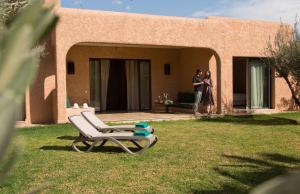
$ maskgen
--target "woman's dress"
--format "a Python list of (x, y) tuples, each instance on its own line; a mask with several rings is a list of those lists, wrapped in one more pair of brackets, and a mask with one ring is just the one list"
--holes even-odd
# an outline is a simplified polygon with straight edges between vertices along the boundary
[(205, 79), (203, 80), (204, 82), (204, 86), (202, 98), (201, 102), (205, 105), (214, 105), (214, 100), (212, 90), (213, 84), (211, 79)]

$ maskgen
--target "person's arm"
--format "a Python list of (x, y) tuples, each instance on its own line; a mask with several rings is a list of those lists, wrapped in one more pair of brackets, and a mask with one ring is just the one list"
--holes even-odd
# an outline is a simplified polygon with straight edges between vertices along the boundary
[(205, 82), (202, 82), (198, 83), (193, 83), (193, 86), (203, 85), (204, 83)]
[(193, 78), (193, 86), (196, 86), (204, 84), (203, 82), (197, 82), (194, 76)]

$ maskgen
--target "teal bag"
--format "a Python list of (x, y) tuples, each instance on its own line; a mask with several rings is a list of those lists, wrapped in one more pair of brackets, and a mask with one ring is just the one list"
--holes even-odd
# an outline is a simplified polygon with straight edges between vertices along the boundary
[(148, 131), (138, 131), (134, 133), (134, 136), (145, 137), (149, 136), (150, 134), (150, 132)]
[(137, 128), (144, 128), (142, 129), (147, 128), (149, 127), (148, 123), (142, 122), (138, 123), (134, 126)]

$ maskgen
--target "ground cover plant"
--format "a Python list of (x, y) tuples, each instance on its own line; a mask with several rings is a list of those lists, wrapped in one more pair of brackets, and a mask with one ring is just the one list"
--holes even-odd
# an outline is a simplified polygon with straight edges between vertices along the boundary
[(156, 133), (159, 137), (159, 141), (155, 146), (139, 156), (129, 156), (120, 149), (112, 144), (100, 149), (95, 149), (92, 153), (82, 154), (72, 151), (70, 147), (72, 141), (79, 133), (70, 125), (54, 125), (39, 127), (18, 129), (15, 141), (22, 139), (26, 142), (24, 147), (23, 156), (16, 167), (11, 173), (10, 179), (0, 187), (0, 193), (21, 193), (35, 187), (46, 184), (52, 185), (43, 192), (45, 193), (133, 193), (182, 193), (247, 193), (257, 185), (271, 178), (285, 173), (300, 166), (300, 127), (296, 122), (300, 117), (300, 113), (236, 117), (234, 116), (227, 116), (223, 118), (150, 123), (157, 129)]

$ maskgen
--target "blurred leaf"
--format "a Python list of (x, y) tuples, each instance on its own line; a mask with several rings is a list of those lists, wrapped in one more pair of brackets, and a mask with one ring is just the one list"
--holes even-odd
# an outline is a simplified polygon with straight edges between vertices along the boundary
[[(57, 22), (58, 18), (53, 12), (53, 7), (48, 8), (43, 6), (43, 1), (39, 0), (32, 0), (30, 4), (23, 9), (11, 20), (10, 19), (6, 28), (0, 33), (0, 121), (1, 125), (0, 132), (0, 161), (2, 161), (14, 133), (15, 115), (16, 107), (20, 105), (21, 100), (24, 96), (26, 89), (36, 74), (39, 58), (38, 60), (39, 49), (34, 49), (38, 44)], [(11, 168), (16, 159), (17, 155), (15, 151), (9, 160), (4, 163), (1, 174), (3, 178)]]
[(0, 96), (0, 121), (1, 125), (0, 132), (0, 161), (3, 159), (5, 152), (9, 144), (11, 138), (14, 132), (15, 118), (15, 103), (13, 100), (6, 97)]
[(52, 186), (48, 184), (43, 184), (45, 185), (40, 186), (37, 188), (36, 188), (33, 190), (27, 193), (28, 194), (36, 194), (40, 193), (46, 189), (48, 189)]
[[(30, 40), (28, 38), (33, 30), (32, 26), (27, 25), (19, 29), (19, 31), (10, 33), (5, 37), (4, 42), (0, 41), (0, 52), (1, 50), (0, 59), (0, 92), (4, 95), (8, 95), (4, 93), (10, 92), (14, 92), (9, 90), (9, 85), (14, 82), (16, 77), (20, 74), (19, 70), (28, 56), (31, 48), (30, 45)], [(25, 82), (23, 88), (29, 83)]]
[[(40, 0), (35, 0), (24, 9), (21, 12), (15, 19), (13, 23), (10, 24), (9, 29), (4, 32), (4, 37), (0, 41), (0, 92), (5, 88), (9, 87), (11, 81), (15, 78), (20, 76), (23, 72), (17, 71), (21, 68), (20, 66), (27, 62), (29, 69), (34, 69), (33, 65), (38, 65), (33, 63), (28, 63), (29, 60), (33, 62), (33, 58), (38, 58), (32, 53), (32, 49), (46, 34), (53, 26), (57, 22), (58, 18), (53, 14), (51, 9), (45, 8)], [(23, 81), (23, 91), (24, 91), (29, 82), (33, 79), (33, 76), (28, 76), (28, 79)], [(22, 52), (22, 50), (26, 51), (28, 52)]]
[(299, 194), (300, 192), (300, 171), (297, 171), (297, 172), (287, 175), (278, 177), (264, 183), (253, 190), (250, 194)]
[(6, 160), (2, 167), (0, 171), (0, 183), (3, 183), (6, 179), (10, 170), (11, 170), (16, 163), (21, 154), (20, 149), (19, 147), (14, 147), (13, 151), (9, 153), (9, 156), (7, 160), (6, 158)]

